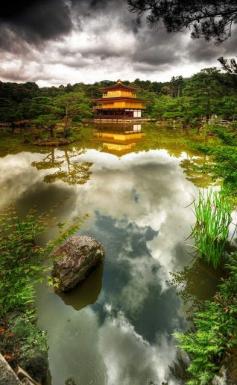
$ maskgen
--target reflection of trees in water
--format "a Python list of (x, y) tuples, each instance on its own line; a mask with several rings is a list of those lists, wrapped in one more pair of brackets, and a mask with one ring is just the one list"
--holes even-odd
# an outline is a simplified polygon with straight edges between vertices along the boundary
[(145, 140), (141, 142), (137, 145), (137, 149), (142, 151), (143, 150), (148, 151), (152, 149), (157, 150), (167, 150), (170, 156), (175, 156), (173, 157), (179, 158), (182, 154), (184, 152), (189, 154), (193, 154), (193, 152), (188, 144), (187, 140), (192, 140), (192, 134), (189, 130), (179, 128), (175, 129), (168, 126), (168, 122), (159, 122), (159, 124), (150, 124), (146, 125), (145, 132)]
[(183, 299), (185, 304), (188, 305), (190, 311), (193, 312), (194, 308), (198, 307), (198, 305), (204, 301), (209, 299), (215, 294), (217, 286), (220, 280), (221, 275), (221, 271), (215, 269), (210, 265), (206, 263), (201, 257), (195, 258), (193, 262), (190, 266), (186, 266), (182, 271), (172, 274), (173, 276), (172, 282), (178, 289), (178, 293)]
[(56, 169), (56, 171), (47, 175), (45, 175), (44, 180), (47, 183), (52, 183), (58, 180), (62, 180), (62, 181), (71, 185), (76, 184), (84, 184), (89, 180), (91, 173), (90, 169), (93, 163), (87, 162), (78, 162), (73, 159), (82, 153), (82, 150), (79, 154), (78, 151), (72, 151), (64, 150), (57, 153), (54, 148), (45, 156), (43, 160), (36, 162), (32, 162), (32, 166), (37, 168), (39, 170)]
[[(188, 358), (183, 352), (179, 351), (178, 350), (177, 356), (175, 360), (171, 366), (169, 366), (169, 369), (171, 374), (174, 379), (181, 381), (182, 384), (186, 384), (187, 380), (191, 379), (190, 378), (187, 368), (189, 363), (189, 359)], [(169, 385), (168, 383), (165, 385)]]
[(200, 188), (206, 188), (212, 184), (213, 184), (213, 181), (212, 176), (210, 172), (210, 166), (209, 164), (210, 160), (208, 156), (204, 155), (205, 156), (191, 157), (187, 158), (189, 159), (185, 159), (181, 162), (181, 166), (184, 170), (186, 177), (186, 179), (190, 181), (195, 185)]

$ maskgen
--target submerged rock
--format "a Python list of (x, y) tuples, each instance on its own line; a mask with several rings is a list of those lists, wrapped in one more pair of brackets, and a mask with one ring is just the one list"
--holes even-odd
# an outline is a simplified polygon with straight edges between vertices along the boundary
[(71, 290), (87, 277), (90, 272), (104, 257), (104, 248), (98, 241), (88, 236), (72, 236), (61, 246), (53, 253), (55, 259), (52, 274), (54, 284), (57, 290), (64, 292)]

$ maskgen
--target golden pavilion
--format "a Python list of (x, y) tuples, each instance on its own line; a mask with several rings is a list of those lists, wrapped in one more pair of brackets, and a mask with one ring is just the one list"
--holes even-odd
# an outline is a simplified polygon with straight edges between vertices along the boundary
[(103, 88), (103, 94), (102, 98), (96, 99), (96, 105), (94, 109), (95, 111), (95, 119), (104, 120), (104, 119), (113, 120), (139, 120), (142, 116), (142, 112), (145, 108), (145, 102), (141, 99), (137, 98), (135, 88), (125, 85), (119, 80), (116, 84)]

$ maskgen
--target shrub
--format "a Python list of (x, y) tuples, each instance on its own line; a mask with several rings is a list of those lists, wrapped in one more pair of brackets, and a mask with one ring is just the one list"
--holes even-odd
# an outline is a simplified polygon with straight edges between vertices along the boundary
[(34, 300), (34, 283), (39, 276), (42, 269), (41, 265), (43, 254), (43, 249), (37, 243), (37, 238), (42, 232), (44, 228), (43, 224), (40, 220), (36, 220), (32, 214), (27, 215), (24, 219), (20, 220), (13, 210), (8, 210), (0, 214), (0, 294), (0, 318), (4, 318), (6, 314), (12, 311), (25, 311)]

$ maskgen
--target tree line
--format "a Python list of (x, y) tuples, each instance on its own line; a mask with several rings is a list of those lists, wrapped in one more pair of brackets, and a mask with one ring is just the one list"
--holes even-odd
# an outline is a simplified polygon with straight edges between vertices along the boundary
[[(237, 120), (237, 77), (228, 61), (222, 61), (225, 73), (216, 68), (207, 68), (189, 78), (183, 78), (182, 76), (174, 77), (168, 82), (157, 82), (145, 81), (137, 79), (133, 82), (126, 81), (123, 83), (136, 87), (138, 96), (146, 100), (146, 116), (155, 119), (179, 119), (185, 124), (191, 124), (201, 119), (209, 120), (211, 116), (215, 115), (227, 120)], [(104, 81), (91, 84), (79, 83), (65, 86), (40, 88), (37, 84), (30, 82), (21, 84), (0, 82), (0, 123), (7, 123), (13, 127), (18, 126), (31, 125), (48, 131), (51, 136), (56, 125), (60, 123), (66, 138), (72, 124), (81, 122), (93, 118), (93, 107), (94, 99), (101, 96), (102, 88), (113, 83), (112, 81)]]
[(226, 120), (236, 120), (237, 116), (237, 78), (235, 74), (231, 73), (223, 73), (216, 68), (207, 68), (194, 75), (188, 79), (183, 79), (182, 77), (172, 78), (171, 82), (162, 87), (160, 96), (151, 99), (149, 115), (154, 118), (173, 119), (180, 119), (184, 124), (196, 124), (197, 121), (204, 120), (208, 121), (212, 116), (216, 116)]

